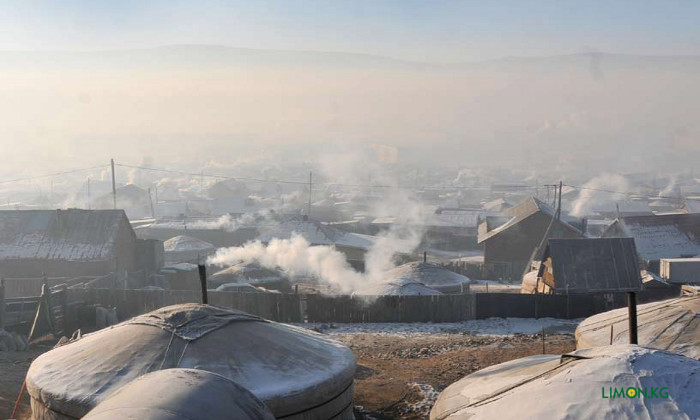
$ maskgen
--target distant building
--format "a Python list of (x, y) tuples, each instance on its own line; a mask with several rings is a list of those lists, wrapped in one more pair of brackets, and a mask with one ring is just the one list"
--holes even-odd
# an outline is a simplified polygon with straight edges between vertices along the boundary
[(152, 248), (151, 252), (155, 259), (158, 254), (155, 243), (139, 242), (123, 210), (86, 210), (70, 209), (59, 210), (0, 211), (0, 276), (17, 278), (40, 277), (45, 273), (49, 277), (72, 276), (98, 276), (119, 270), (133, 272), (144, 268), (143, 264), (152, 264), (146, 261), (140, 261), (138, 256)]
[(375, 218), (371, 223), (375, 234), (396, 225), (414, 227), (423, 232), (423, 238), (420, 248), (433, 248), (443, 250), (455, 251), (472, 250), (477, 249), (478, 225), (485, 213), (482, 209), (459, 208), (444, 208), (438, 207), (433, 211), (420, 217), (420, 220), (401, 220), (394, 217), (383, 217)]
[(627, 237), (634, 238), (637, 251), (640, 258), (646, 262), (648, 270), (659, 274), (659, 260), (663, 258), (686, 258), (700, 255), (700, 214), (667, 214), (662, 215), (622, 217), (614, 221), (612, 225), (604, 232), (603, 237)]
[(632, 238), (582, 238), (578, 239), (550, 239), (541, 258), (535, 286), (530, 292), (557, 294), (568, 294), (598, 292), (605, 292), (636, 291), (641, 290), (641, 278), (636, 249)]
[(554, 210), (535, 197), (529, 197), (517, 205), (505, 211), (503, 217), (489, 217), (479, 225), (479, 231), (478, 242), (484, 246), (484, 259), (490, 278), (508, 280), (520, 280), (536, 248), (542, 243), (551, 222), (551, 228), (547, 238), (577, 238), (582, 237), (581, 231), (565, 221), (556, 219)]

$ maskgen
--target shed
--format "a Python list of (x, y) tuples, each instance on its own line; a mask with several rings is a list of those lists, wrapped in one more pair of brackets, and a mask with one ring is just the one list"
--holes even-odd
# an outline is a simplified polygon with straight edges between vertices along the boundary
[[(638, 317), (638, 342), (642, 345), (670, 351), (700, 360), (700, 296), (691, 296), (640, 305), (637, 307)], [(575, 334), (577, 348), (583, 348), (603, 346), (609, 346), (612, 332), (612, 342), (616, 344), (628, 342), (628, 316), (626, 308), (621, 308), (591, 316), (584, 320), (577, 328)]]
[(88, 420), (120, 420), (124, 419), (163, 420), (220, 419), (228, 418), (246, 420), (274, 420), (274, 416), (262, 402), (246, 389), (232, 381), (220, 375), (196, 369), (180, 369), (176, 368), (150, 372), (119, 389), (89, 412), (83, 419)]
[(31, 277), (41, 277), (44, 273), (49, 277), (71, 276), (101, 276), (117, 270), (135, 271), (139, 269), (137, 261), (137, 239), (123, 210), (88, 210), (70, 209), (68, 210), (38, 210), (0, 211), (0, 275), (4, 277), (26, 278)]
[(700, 419), (700, 397), (696, 391), (700, 386), (700, 361), (663, 351), (630, 345), (617, 345), (580, 350), (564, 355), (538, 355), (521, 358), (489, 367), (473, 373), (446, 388), (439, 396), (430, 413), (430, 420), (485, 419), (607, 419), (633, 420), (640, 419)]
[(267, 405), (276, 418), (295, 419), (322, 418), (352, 419), (353, 378), (356, 364), (353, 354), (347, 347), (314, 332), (269, 321), (238, 311), (198, 304), (181, 304), (162, 308), (97, 332), (85, 335), (80, 339), (45, 353), (33, 361), (27, 374), (27, 389), (31, 397), (34, 416), (38, 418), (79, 419), (123, 386), (151, 371), (174, 368), (193, 368), (219, 374), (246, 388)]
[(549, 239), (548, 243), (541, 259), (537, 276), (539, 281), (537, 286), (538, 292), (562, 294), (572, 293), (609, 292), (636, 291), (641, 290), (641, 279), (638, 261), (633, 238), (581, 238), (579, 239)]

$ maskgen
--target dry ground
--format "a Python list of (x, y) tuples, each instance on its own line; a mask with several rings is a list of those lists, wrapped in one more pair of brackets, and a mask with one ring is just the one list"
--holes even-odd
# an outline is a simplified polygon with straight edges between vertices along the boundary
[[(542, 353), (541, 337), (536, 335), (521, 335), (501, 337), (477, 336), (457, 334), (439, 334), (402, 337), (394, 336), (379, 336), (371, 334), (355, 334), (336, 337), (352, 348), (358, 360), (355, 390), (355, 404), (363, 408), (357, 418), (365, 414), (367, 418), (410, 419), (426, 419), (436, 395), (447, 386), (472, 372), (493, 365), (521, 357)], [(559, 334), (546, 337), (546, 352), (554, 354), (569, 352), (576, 349), (572, 335)]]
[[(362, 407), (358, 412), (358, 418), (399, 419), (425, 419), (438, 392), (465, 375), (485, 367), (524, 356), (542, 353), (541, 337), (537, 335), (493, 336), (477, 336), (459, 333), (415, 334), (389, 334), (356, 333), (332, 335), (352, 349), (358, 360), (355, 390), (355, 404)], [(0, 418), (9, 418), (26, 373), (32, 360), (42, 353), (49, 350), (50, 346), (41, 346), (22, 352), (0, 352)], [(572, 335), (559, 334), (546, 337), (546, 352), (558, 354), (574, 350), (574, 341)], [(29, 418), (30, 410), (26, 391), (23, 396), (19, 419)]]

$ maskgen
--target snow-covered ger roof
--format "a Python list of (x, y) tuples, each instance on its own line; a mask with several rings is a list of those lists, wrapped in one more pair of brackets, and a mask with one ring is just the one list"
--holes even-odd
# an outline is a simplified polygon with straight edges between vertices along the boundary
[[(700, 360), (700, 296), (679, 298), (639, 305), (637, 309), (638, 313), (638, 342), (642, 345), (667, 350)], [(578, 348), (583, 348), (609, 345), (611, 326), (613, 334), (613, 343), (624, 343), (628, 341), (628, 321), (627, 308), (621, 308), (592, 316), (584, 320), (578, 327), (575, 335)]]
[(356, 362), (352, 352), (342, 344), (310, 331), (269, 321), (238, 311), (198, 304), (180, 304), (159, 309), (106, 329), (93, 333), (43, 354), (34, 360), (27, 374), (27, 390), (33, 400), (32, 407), (40, 408), (53, 418), (60, 416), (80, 418), (119, 389), (149, 372), (173, 368), (194, 368), (222, 375), (244, 387), (265, 403), (277, 418), (297, 415), (301, 418), (333, 418), (352, 411), (352, 386)]
[(443, 294), (439, 291), (429, 287), (424, 284), (414, 280), (401, 278), (393, 280), (380, 282), (365, 286), (353, 293), (353, 295), (362, 296), (397, 296), (420, 295), (441, 295)]
[(188, 236), (180, 235), (167, 240), (164, 243), (164, 248), (165, 252), (201, 251), (212, 251), (217, 248), (212, 244), (202, 240)]
[(249, 391), (223, 376), (201, 370), (176, 368), (174, 369), (159, 370), (146, 374), (121, 388), (89, 412), (83, 419), (92, 420), (136, 419), (163, 420), (189, 420), (197, 418), (216, 419), (230, 418), (235, 419), (266, 420), (274, 420), (274, 416), (264, 404)]
[[(634, 420), (639, 419), (695, 419), (700, 417), (700, 361), (664, 351), (629, 345), (615, 345), (575, 351), (566, 355), (536, 355), (510, 361), (486, 368), (469, 375), (445, 389), (438, 398), (430, 414), (430, 420), (457, 419), (607, 419)], [(648, 396), (610, 398), (612, 388), (634, 389), (637, 394), (641, 388)], [(662, 387), (669, 398), (662, 398), (659, 393)], [(656, 398), (651, 396), (654, 387)]]
[(421, 283), (427, 286), (445, 286), (467, 284), (471, 281), (469, 278), (444, 268), (437, 264), (428, 262), (411, 262), (391, 269), (384, 274), (383, 279), (388, 282), (394, 282), (400, 280), (409, 280)]

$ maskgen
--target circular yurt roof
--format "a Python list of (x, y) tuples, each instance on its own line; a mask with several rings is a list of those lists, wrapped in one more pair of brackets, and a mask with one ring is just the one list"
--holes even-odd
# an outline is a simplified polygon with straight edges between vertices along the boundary
[[(644, 304), (637, 307), (638, 319), (638, 344), (646, 346), (667, 350), (700, 360), (700, 296), (692, 296)], [(575, 332), (577, 348), (584, 348), (609, 345), (611, 328), (613, 335), (613, 343), (619, 344), (628, 342), (628, 308), (621, 308), (591, 316), (580, 323)]]
[(165, 252), (174, 252), (197, 251), (211, 251), (217, 249), (214, 245), (205, 241), (192, 237), (183, 235), (179, 235), (164, 241), (164, 248)]
[(417, 295), (442, 295), (442, 293), (419, 282), (408, 279), (403, 279), (401, 278), (394, 281), (384, 282), (372, 284), (362, 288), (353, 293), (353, 295), (362, 296), (385, 296), (389, 295), (394, 296)]
[(396, 281), (400, 279), (406, 279), (421, 283), (427, 286), (452, 286), (470, 282), (469, 278), (444, 268), (437, 264), (428, 262), (411, 262), (399, 266), (386, 272), (383, 278), (389, 282)]
[(76, 341), (45, 353), (33, 362), (27, 374), (27, 389), (32, 399), (32, 406), (79, 419), (113, 392), (142, 375), (157, 370), (173, 368), (194, 368), (219, 374), (240, 384), (264, 402), (277, 418), (301, 413), (312, 418), (329, 418), (352, 408), (352, 386), (356, 361), (352, 353), (346, 346), (310, 331), (268, 321), (242, 312), (198, 304), (181, 304), (167, 307), (136, 317), (115, 326), (87, 335)]
[(264, 288), (254, 286), (248, 283), (225, 283), (214, 289), (217, 291), (247, 293), (279, 293), (281, 292), (268, 290)]
[(209, 372), (193, 369), (166, 369), (149, 373), (131, 382), (112, 394), (88, 413), (83, 419), (102, 420), (138, 419), (147, 420), (189, 420), (199, 418), (213, 419), (274, 420), (274, 416), (262, 402), (246, 389), (225, 377)]
[[(631, 345), (619, 345), (582, 350), (566, 355), (537, 355), (514, 360), (487, 368), (471, 374), (446, 388), (439, 396), (430, 413), (430, 420), (455, 419), (573, 419), (596, 418), (637, 419), (700, 418), (700, 395), (696, 392), (700, 387), (700, 362), (677, 354)], [(626, 393), (625, 397), (610, 398), (614, 389)], [(661, 388), (666, 388), (668, 399), (660, 396)], [(635, 398), (629, 398), (627, 392), (632, 387)], [(640, 388), (648, 397), (641, 396)], [(652, 397), (652, 389), (657, 397)]]
[(264, 267), (256, 262), (241, 262), (215, 273), (208, 278), (208, 281), (215, 284), (236, 283), (241, 283), (260, 284), (276, 282), (287, 280), (287, 275), (282, 271), (278, 269), (272, 269)]

